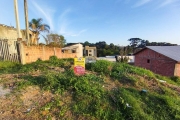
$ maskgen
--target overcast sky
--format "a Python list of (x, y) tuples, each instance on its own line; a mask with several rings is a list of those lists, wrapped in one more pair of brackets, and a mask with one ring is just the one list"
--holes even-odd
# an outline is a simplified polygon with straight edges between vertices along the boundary
[[(113, 43), (116, 45), (128, 45), (129, 43), (127, 40), (130, 38), (136, 37), (147, 40), (151, 42), (168, 42), (176, 44), (180, 44), (180, 0), (27, 0), (28, 2), (29, 21), (33, 18), (43, 18), (43, 22), (51, 26), (51, 32), (61, 34), (65, 36), (67, 42), (83, 42), (88, 41), (94, 43), (101, 41), (106, 41), (109, 45), (109, 43)], [(14, 0), (0, 0), (0, 24), (12, 25), (16, 27), (15, 21), (14, 8)], [(25, 26), (23, 0), (18, 0), (20, 24), (21, 29), (25, 29)], [(40, 40), (43, 41), (43, 39)]]

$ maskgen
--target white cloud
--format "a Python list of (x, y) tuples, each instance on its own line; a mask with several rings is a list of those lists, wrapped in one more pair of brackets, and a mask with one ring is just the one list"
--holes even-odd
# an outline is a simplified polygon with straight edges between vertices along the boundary
[(76, 37), (81, 35), (83, 33), (87, 31), (87, 29), (84, 29), (77, 32), (67, 30), (62, 28), (60, 31), (60, 34), (67, 36), (72, 36)]
[(68, 9), (64, 10), (59, 17), (59, 22), (58, 20), (59, 26), (58, 24), (59, 28), (59, 34), (61, 34), (67, 36), (79, 36), (83, 33), (87, 31), (87, 29), (84, 29), (77, 32), (78, 31), (74, 31), (71, 29), (74, 29), (69, 26), (72, 24), (70, 20), (68, 18), (68, 14), (70, 14), (71, 10), (69, 7)]
[(48, 24), (53, 32), (54, 28), (54, 26), (52, 18), (53, 13), (54, 15), (54, 10), (49, 8), (48, 9), (46, 5), (46, 7), (42, 7), (38, 5), (35, 1), (32, 1), (33, 4), (38, 11), (39, 12), (44, 15), (45, 19), (47, 20)]
[[(65, 9), (62, 13), (61, 12), (58, 18), (58, 22), (56, 24), (52, 23), (54, 22), (53, 19), (54, 19), (53, 16), (55, 12), (55, 10), (54, 9), (50, 9), (50, 7), (45, 6), (41, 6), (34, 1), (32, 1), (32, 3), (35, 8), (40, 14), (44, 16), (44, 17), (47, 21), (50, 27), (51, 27), (51, 31), (56, 31), (60, 34), (67, 36), (79, 36), (83, 33), (87, 31), (87, 29), (79, 30), (81, 31), (73, 30), (73, 28), (69, 25), (73, 24), (70, 22), (73, 21), (69, 19), (68, 16), (71, 12), (72, 11), (71, 8), (69, 8)], [(29, 8), (32, 9), (34, 8)], [(58, 12), (57, 10), (56, 12)]]
[(171, 4), (177, 1), (178, 0), (163, 0), (164, 2), (158, 7), (163, 7), (167, 5)]
[(140, 1), (136, 3), (133, 7), (139, 7), (144, 5), (150, 2), (151, 1), (153, 0), (140, 0)]
[(71, 12), (71, 9), (69, 8), (67, 9), (60, 15), (59, 20), (61, 20), (65, 18), (67, 14)]
[(70, 36), (78, 36), (87, 31), (87, 29), (84, 29), (75, 34), (71, 34)]

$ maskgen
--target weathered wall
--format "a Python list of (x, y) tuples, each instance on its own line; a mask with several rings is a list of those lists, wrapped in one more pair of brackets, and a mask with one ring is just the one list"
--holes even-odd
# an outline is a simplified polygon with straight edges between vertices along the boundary
[(175, 65), (175, 69), (174, 74), (176, 76), (180, 76), (180, 63), (178, 63)]
[(0, 25), (0, 38), (17, 38), (17, 32), (15, 28), (3, 25)]
[(135, 55), (135, 65), (141, 67), (148, 69), (158, 74), (160, 74), (166, 76), (174, 76), (174, 72), (176, 61), (173, 60), (163, 55), (149, 49), (146, 49), (140, 52)]
[(63, 53), (61, 52), (61, 48), (50, 47), (42, 46), (28, 46), (24, 45), (23, 47), (24, 51), (23, 50), (24, 54), (23, 52), (24, 56), (24, 62), (25, 60), (24, 64), (27, 63), (29, 63), (34, 62), (40, 58), (42, 60), (48, 60), (50, 56), (54, 56), (54, 55), (58, 57), (59, 58), (74, 58), (76, 55), (76, 53)]
[[(14, 39), (18, 39), (16, 38), (18, 37), (16, 28), (4, 25), (0, 24), (0, 38)], [(26, 34), (25, 30), (20, 30), (21, 32), (22, 40), (25, 40), (26, 38)], [(32, 33), (30, 30), (29, 32), (32, 34)]]

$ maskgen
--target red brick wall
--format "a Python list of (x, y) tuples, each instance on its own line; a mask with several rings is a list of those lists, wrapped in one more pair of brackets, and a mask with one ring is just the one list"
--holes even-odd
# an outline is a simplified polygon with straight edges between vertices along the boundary
[[(176, 61), (173, 60), (165, 56), (154, 51), (147, 48), (147, 49), (144, 50), (140, 52), (135, 55), (135, 65), (141, 67), (148, 69), (158, 74), (160, 74), (166, 76), (174, 76), (174, 72)], [(149, 62), (148, 64), (148, 60), (149, 58)]]
[(40, 58), (42, 60), (49, 60), (50, 55), (51, 56), (55, 56), (54, 55), (58, 57), (59, 58), (74, 58), (76, 55), (76, 53), (63, 53), (61, 52), (61, 48), (48, 47), (44, 46), (28, 46), (24, 45), (24, 49), (25, 63), (29, 63), (34, 62)]

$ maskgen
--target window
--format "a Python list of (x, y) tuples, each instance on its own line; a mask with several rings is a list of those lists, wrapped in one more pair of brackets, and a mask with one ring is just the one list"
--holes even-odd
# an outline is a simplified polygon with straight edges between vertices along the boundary
[(91, 50), (88, 51), (91, 52)]
[(92, 54), (89, 54), (89, 56), (92, 56)]
[(150, 63), (150, 59), (147, 59), (147, 63)]
[(76, 53), (76, 50), (72, 50), (72, 53)]

